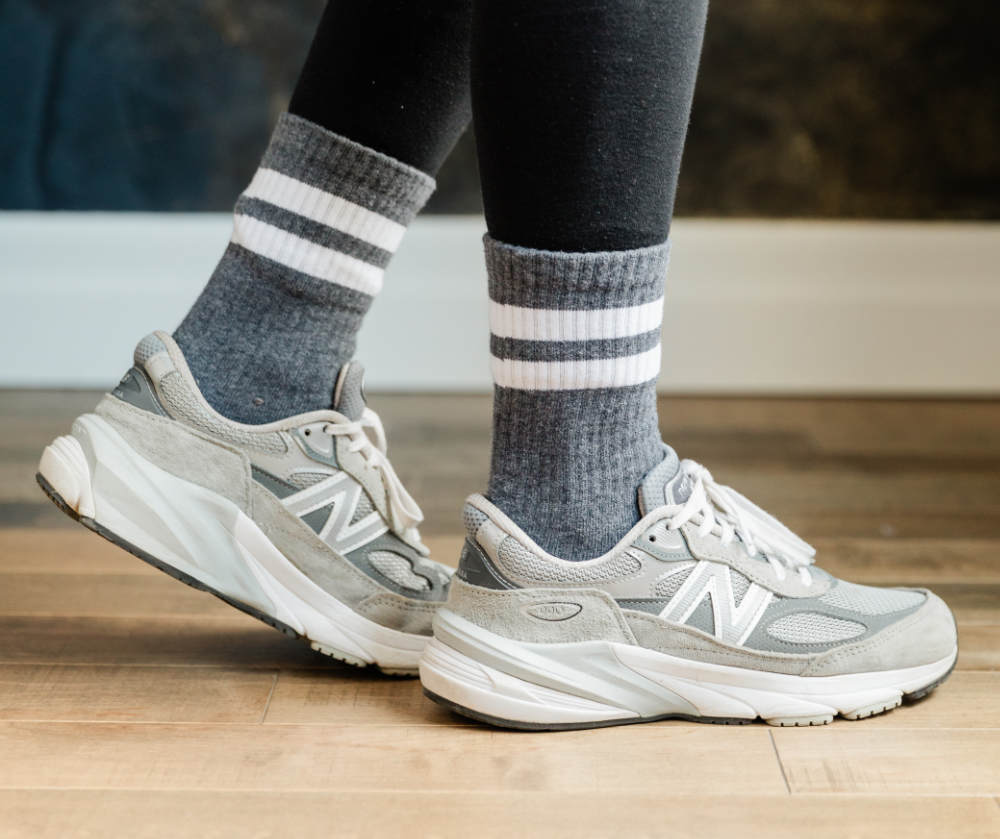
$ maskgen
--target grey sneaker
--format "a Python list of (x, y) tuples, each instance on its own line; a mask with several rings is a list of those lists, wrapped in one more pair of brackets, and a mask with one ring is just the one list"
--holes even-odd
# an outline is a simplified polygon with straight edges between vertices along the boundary
[(365, 403), (362, 386), (363, 371), (355, 362), (344, 367), (338, 379), (332, 407), (257, 426), (234, 423), (215, 412), (203, 398), (175, 341), (158, 331), (138, 344), (132, 369), (94, 411), (75, 420), (70, 435), (57, 438), (42, 454), (37, 478), (40, 485), (61, 509), (104, 537), (189, 585), (208, 591), (287, 634), (305, 639), (317, 651), (357, 666), (374, 665), (389, 673), (412, 674), (431, 633), (432, 617), (448, 591), (450, 569), (430, 560), (417, 530), (422, 514), (387, 461), (381, 422)]
[(937, 596), (923, 589), (875, 588), (843, 582), (813, 566), (813, 549), (746, 498), (714, 482), (707, 469), (666, 449), (664, 461), (647, 476), (639, 492), (643, 519), (608, 554), (585, 562), (568, 562), (545, 553), (517, 525), (482, 495), (470, 496), (465, 509), (466, 541), (447, 605), (435, 618), (435, 637), (421, 659), (420, 674), (427, 695), (464, 715), (498, 725), (526, 729), (580, 728), (674, 718), (731, 723), (761, 719), (776, 726), (830, 723), (836, 715), (859, 720), (925, 695), (948, 677), (957, 657), (957, 632), (950, 610)]

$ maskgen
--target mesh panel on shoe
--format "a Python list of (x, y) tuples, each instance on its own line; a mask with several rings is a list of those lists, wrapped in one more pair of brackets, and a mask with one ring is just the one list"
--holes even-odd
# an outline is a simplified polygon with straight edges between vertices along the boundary
[(301, 489), (304, 489), (314, 485), (330, 477), (334, 473), (315, 471), (307, 471), (306, 470), (293, 472), (287, 479), (288, 483)]
[(166, 348), (162, 340), (154, 334), (149, 334), (142, 339), (136, 347), (134, 353), (134, 362), (138, 365), (143, 365), (153, 356), (160, 352), (164, 351)]
[(355, 524), (363, 518), (373, 512), (374, 508), (372, 502), (366, 492), (362, 492), (349, 524)]
[(243, 447), (252, 448), (274, 454), (283, 454), (287, 448), (281, 436), (276, 432), (259, 433), (236, 428), (225, 420), (208, 413), (186, 386), (180, 373), (170, 371), (159, 380), (160, 393), (170, 413), (202, 431), (227, 442)]
[(869, 615), (882, 615), (907, 609), (920, 604), (926, 597), (920, 592), (899, 590), (864, 586), (839, 580), (832, 589), (820, 597), (820, 601), (828, 605)]
[(799, 612), (779, 618), (767, 627), (767, 634), (786, 643), (817, 644), (843, 641), (863, 634), (867, 628), (864, 624), (813, 612)]
[(682, 570), (673, 573), (657, 582), (654, 588), (654, 592), (657, 597), (669, 598), (673, 598), (689, 576), (694, 566), (690, 565)]
[(420, 591), (428, 590), (431, 584), (425, 577), (415, 574), (410, 563), (405, 557), (390, 551), (374, 551), (368, 555), (369, 562), (383, 575), (401, 587), (411, 590)]
[(565, 569), (554, 566), (534, 554), (512, 537), (507, 537), (502, 542), (499, 549), (499, 559), (507, 571), (515, 576), (543, 582), (590, 582), (607, 581), (631, 575), (641, 570), (642, 565), (639, 560), (625, 553), (619, 554), (597, 564), (573, 563), (573, 569)]
[(729, 573), (731, 585), (734, 597), (734, 605), (738, 607), (750, 586), (750, 580), (744, 575), (734, 569), (730, 568)]
[(465, 505), (463, 509), (463, 523), (469, 536), (474, 536), (484, 521), (489, 517), (481, 511), (469, 505)]

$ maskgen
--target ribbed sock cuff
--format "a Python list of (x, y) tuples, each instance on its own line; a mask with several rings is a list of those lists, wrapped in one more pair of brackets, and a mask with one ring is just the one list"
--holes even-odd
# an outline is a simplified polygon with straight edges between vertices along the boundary
[(272, 169), (316, 188), (335, 195), (403, 225), (408, 224), (425, 203), (435, 188), (435, 179), (426, 173), (324, 128), (303, 118), (286, 112), (281, 115), (261, 163), (261, 168)]
[(280, 119), (261, 165), (235, 205), (233, 243), (298, 274), (373, 296), (381, 289), (384, 270), (403, 237), (407, 226), (433, 189), (434, 181), (429, 176), (375, 151), (363, 147), (299, 117), (286, 114)]
[(644, 248), (623, 251), (574, 253), (529, 249), (500, 242), (487, 235), (484, 240), (490, 299), (496, 302), (541, 309), (606, 309), (643, 303), (662, 297), (669, 258), (669, 241)]

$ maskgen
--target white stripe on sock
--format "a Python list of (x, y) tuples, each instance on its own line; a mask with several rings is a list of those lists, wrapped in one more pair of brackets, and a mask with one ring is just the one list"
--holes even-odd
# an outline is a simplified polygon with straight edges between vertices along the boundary
[(563, 310), (535, 309), (490, 302), (490, 330), (497, 337), (543, 341), (573, 341), (617, 338), (643, 334), (659, 327), (662, 321), (663, 309), (663, 296), (653, 302), (630, 307), (592, 310)]
[(656, 378), (659, 372), (661, 359), (661, 349), (659, 345), (636, 355), (615, 358), (553, 362), (516, 360), (491, 357), (491, 365), (494, 381), (498, 386), (523, 390), (560, 390), (622, 387), (646, 383)]
[(383, 269), (337, 251), (321, 246), (276, 227), (248, 216), (237, 214), (234, 218), (232, 241), (247, 249), (299, 272), (374, 296), (381, 290), (383, 278)]
[(405, 226), (338, 196), (307, 184), (271, 169), (261, 167), (257, 171), (243, 195), (262, 200), (348, 234), (365, 242), (394, 253), (406, 232)]

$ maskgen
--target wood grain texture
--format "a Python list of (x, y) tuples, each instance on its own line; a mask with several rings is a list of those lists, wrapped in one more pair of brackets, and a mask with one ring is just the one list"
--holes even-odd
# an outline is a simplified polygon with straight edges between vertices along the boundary
[[(512, 836), (536, 836), (557, 839), (603, 839), (610, 836), (691, 839), (746, 837), (774, 839), (884, 839), (888, 836), (904, 836), (908, 839), (980, 839), (1000, 835), (1000, 808), (989, 798), (852, 797), (849, 801), (831, 796), (759, 797), (718, 789), (694, 797), (671, 794), (504, 792), (423, 793), (406, 791), (294, 792), (253, 791), (45, 790), (0, 791), (0, 812), (6, 816), (0, 830), (3, 839), (51, 839), (127, 835), (132, 839), (174, 839), (180, 835), (217, 839), (321, 839), (370, 836), (505, 839)], [(664, 784), (669, 787), (670, 770), (664, 769)]]
[[(698, 795), (711, 788), (740, 789), (743, 794), (787, 796), (787, 790), (767, 731), (763, 726), (737, 727), (723, 734), (711, 726), (632, 726), (552, 735), (493, 731), (484, 727), (457, 726), (446, 728), (446, 737), (434, 726), (211, 725), (0, 722), (0, 788), (222, 789), (439, 791), (457, 793), (493, 791), (678, 794)], [(684, 772), (669, 772), (670, 766), (684, 766)]]
[(0, 720), (47, 721), (112, 721), (255, 723), (263, 719), (277, 676), (276, 671), (217, 668), (68, 665), (6, 665), (0, 666)]
[[(990, 625), (975, 625), (963, 627), (959, 634), (959, 653), (957, 670), (1000, 670), (1000, 617), (997, 623)], [(1000, 725), (1000, 720), (993, 719), (990, 725)]]
[(275, 669), (279, 667), (333, 669), (347, 667), (313, 651), (304, 643), (287, 637), (251, 617), (233, 611), (230, 617), (207, 621), (151, 615), (139, 618), (0, 616), (0, 663), (134, 664), (155, 666), (226, 667)]
[(390, 679), (363, 671), (349, 672), (345, 669), (325, 672), (284, 670), (278, 676), (264, 722), (268, 724), (354, 725), (473, 725), (470, 720), (452, 713), (425, 698), (418, 679)]
[(79, 526), (62, 529), (20, 528), (16, 527), (0, 528), (0, 575), (19, 574), (137, 574), (155, 578), (160, 572), (97, 535)]
[(923, 700), (903, 706), (893, 712), (869, 718), (866, 728), (872, 730), (887, 728), (926, 729), (930, 730), (966, 728), (971, 729), (995, 728), (1000, 720), (1000, 672), (988, 672), (956, 669), (941, 690), (936, 691)]
[(152, 576), (131, 574), (26, 574), (6, 575), (0, 594), (0, 615), (144, 617), (149, 616), (188, 616), (199, 621), (228, 620), (232, 617), (233, 608), (215, 596), (178, 583), (169, 575), (159, 572)]
[(817, 551), (818, 563), (836, 576), (867, 584), (930, 585), (943, 582), (973, 583), (986, 582), (1000, 582), (1000, 539), (949, 538), (940, 534), (936, 537), (908, 539), (892, 537), (870, 538), (839, 538), (823, 537), (811, 540)]
[[(796, 737), (796, 730), (777, 729), (772, 733), (791, 793), (902, 794), (925, 796), (946, 795), (971, 795), (996, 796), (1000, 791), (1000, 729), (993, 727), (970, 730), (943, 728), (937, 730), (867, 727), (846, 725), (825, 726), (805, 737)], [(986, 714), (983, 721), (987, 726), (996, 726), (996, 714)]]

